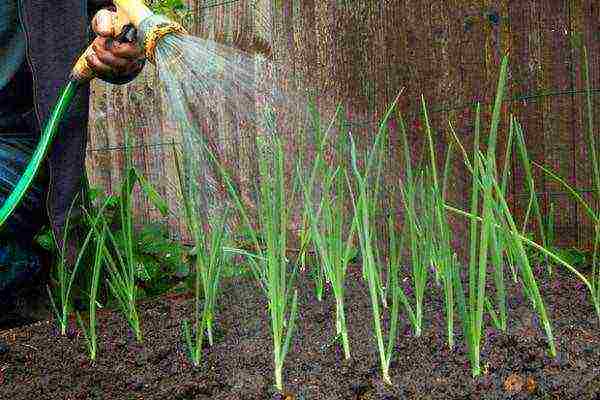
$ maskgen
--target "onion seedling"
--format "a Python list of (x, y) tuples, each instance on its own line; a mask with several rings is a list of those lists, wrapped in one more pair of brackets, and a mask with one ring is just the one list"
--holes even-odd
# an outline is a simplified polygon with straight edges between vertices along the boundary
[(133, 332), (139, 344), (143, 341), (139, 318), (136, 306), (137, 295), (136, 274), (136, 266), (137, 262), (134, 255), (133, 210), (133, 190), (137, 174), (131, 168), (131, 158), (126, 156), (127, 172), (124, 177), (119, 198), (120, 234), (125, 247), (122, 255), (117, 245), (118, 241), (109, 229), (108, 238), (116, 255), (113, 259), (107, 248), (106, 255), (109, 278), (107, 282)]
[(79, 312), (76, 313), (77, 320), (83, 332), (85, 337), (89, 355), (92, 361), (96, 361), (97, 352), (98, 348), (97, 343), (96, 320), (96, 301), (103, 258), (104, 241), (106, 236), (106, 227), (103, 226), (100, 235), (96, 237), (96, 247), (93, 265), (92, 278), (90, 288), (89, 315), (89, 328), (87, 330)]
[(433, 214), (432, 223), (432, 229), (428, 230), (434, 238), (431, 241), (431, 264), (435, 266), (436, 270), (441, 276), (443, 280), (444, 300), (446, 314), (448, 347), (452, 349), (454, 345), (453, 333), (454, 327), (454, 305), (453, 270), (452, 264), (454, 259), (451, 243), (450, 233), (451, 229), (446, 218), (446, 213), (444, 208), (446, 187), (450, 168), (450, 159), (453, 145), (449, 144), (443, 175), (443, 186), (440, 187), (437, 174), (437, 164), (435, 153), (432, 130), (429, 119), (424, 97), (422, 95), (421, 100), (427, 135), (430, 157), (430, 173), (432, 181), (432, 187), (427, 197), (432, 196), (428, 206), (426, 206), (426, 210), (430, 210)]
[[(523, 233), (525, 230), (532, 207), (537, 219), (537, 223), (543, 246), (546, 248), (548, 247), (547, 237), (542, 219), (540, 206), (536, 192), (532, 171), (531, 163), (527, 153), (525, 141), (522, 130), (519, 124), (517, 122), (515, 127), (517, 148), (524, 168), (526, 186), (529, 192), (530, 198), (523, 227)], [(552, 276), (552, 267), (545, 256), (545, 262), (549, 275)]]
[[(336, 303), (336, 337), (341, 339), (345, 359), (350, 359), (350, 349), (346, 324), (344, 298), (346, 272), (348, 264), (354, 256), (353, 242), (356, 228), (355, 217), (347, 215), (346, 206), (346, 192), (345, 183), (348, 178), (345, 170), (340, 167), (328, 166), (325, 162), (324, 151), (335, 116), (325, 133), (320, 133), (320, 116), (313, 112), (316, 135), (318, 139), (318, 149), (308, 183), (303, 180), (302, 163), (298, 163), (298, 176), (301, 181), (304, 198), (304, 214), (308, 221), (308, 236), (313, 243), (321, 263), (318, 268), (323, 271), (325, 280), (331, 285)], [(316, 180), (323, 182), (320, 190), (321, 198), (319, 202), (313, 201), (314, 187)], [(317, 285), (321, 290), (317, 290), (317, 297), (319, 301), (322, 293), (322, 283)], [(348, 221), (351, 221), (349, 234), (344, 234)], [(340, 114), (341, 107), (337, 108), (336, 117)]]
[[(356, 218), (348, 218), (346, 209), (345, 184), (340, 167), (327, 171), (323, 184), (321, 201), (317, 210), (313, 203), (308, 186), (303, 184), (305, 204), (308, 210), (311, 226), (311, 236), (325, 272), (325, 276), (332, 289), (336, 303), (336, 333), (341, 340), (346, 360), (350, 358), (350, 349), (346, 324), (344, 305), (345, 280), (348, 263), (352, 257), (353, 241), (356, 225)], [(349, 234), (345, 235), (344, 231), (347, 227), (345, 223), (348, 219), (352, 221)]]
[[(188, 185), (184, 184), (183, 175), (177, 151), (173, 150), (180, 186), (182, 191), (186, 222), (195, 244), (195, 281), (194, 285), (195, 303), (194, 340), (188, 321), (184, 320), (182, 324), (182, 328), (191, 362), (196, 367), (200, 365), (205, 330), (209, 345), (213, 346), (213, 323), (222, 269), (224, 262), (223, 244), (225, 235), (225, 229), (226, 213), (208, 227), (204, 224), (200, 224), (197, 208), (198, 189), (196, 179), (196, 169), (191, 158), (185, 158), (193, 172), (188, 180)], [(204, 295), (204, 302), (202, 310), (200, 310), (200, 291), (201, 287)]]
[[(554, 340), (549, 320), (540, 293), (521, 240), (522, 236), (515, 223), (506, 202), (503, 189), (498, 182), (495, 152), (501, 105), (507, 73), (508, 59), (504, 57), (501, 68), (496, 98), (487, 146), (487, 155), (483, 155), (479, 149), (479, 126), (480, 116), (478, 104), (476, 115), (476, 136), (474, 146), (474, 160), (471, 164), (464, 148), (453, 131), (454, 139), (462, 151), (465, 163), (473, 178), (471, 206), (470, 213), (460, 211), (452, 207), (445, 206), (450, 212), (457, 212), (472, 219), (471, 220), (468, 304), (465, 300), (461, 279), (457, 269), (454, 270), (455, 286), (458, 296), (459, 311), (462, 320), (473, 376), (481, 374), (480, 361), (480, 344), (483, 325), (483, 314), (486, 297), (485, 290), (488, 260), (492, 252), (492, 260), (497, 267), (503, 267), (497, 256), (494, 262), (494, 230), (501, 229), (505, 232), (506, 244), (520, 267), (524, 286), (530, 294), (533, 305), (539, 315), (548, 338), (551, 356), (556, 354)], [(479, 194), (483, 195), (481, 217), (478, 216), (479, 202)], [(482, 223), (479, 232), (479, 241), (477, 242), (478, 222)]]
[[(143, 341), (142, 332), (136, 304), (138, 289), (136, 279), (139, 265), (134, 250), (133, 197), (133, 189), (138, 184), (142, 191), (163, 216), (168, 214), (168, 206), (151, 184), (140, 174), (133, 164), (131, 152), (132, 145), (127, 129), (125, 135), (125, 168), (119, 196), (118, 219), (120, 230), (115, 234), (107, 228), (107, 239), (104, 248), (104, 256), (108, 273), (107, 285), (116, 299), (119, 307), (123, 313), (138, 343)], [(108, 221), (106, 226), (112, 226)], [(96, 229), (96, 234), (101, 234)], [(120, 243), (124, 249), (120, 249)]]
[(55, 301), (55, 297), (47, 285), (47, 289), (50, 300), (51, 306), (56, 317), (60, 332), (62, 336), (66, 335), (68, 327), (68, 319), (72, 309), (71, 298), (71, 293), (77, 273), (83, 261), (88, 247), (95, 235), (96, 226), (102, 219), (102, 214), (104, 210), (108, 205), (108, 200), (104, 202), (97, 215), (91, 220), (90, 229), (86, 235), (77, 255), (73, 266), (70, 271), (68, 267), (67, 253), (67, 243), (69, 239), (68, 235), (71, 228), (71, 220), (73, 209), (77, 200), (77, 196), (70, 207), (67, 215), (61, 249), (57, 266), (58, 295)]
[[(389, 369), (396, 339), (397, 322), (399, 311), (399, 298), (397, 288), (392, 287), (388, 289), (392, 295), (392, 306), (390, 312), (390, 327), (387, 337), (387, 347), (384, 342), (384, 336), (381, 318), (380, 307), (383, 305), (379, 281), (381, 270), (380, 266), (375, 257), (376, 240), (373, 229), (375, 200), (378, 194), (378, 185), (369, 186), (374, 157), (380, 157), (382, 139), (387, 133), (387, 122), (397, 103), (399, 95), (390, 107), (381, 123), (372, 148), (368, 155), (364, 173), (358, 168), (358, 160), (356, 146), (352, 137), (350, 135), (352, 167), (357, 184), (357, 195), (351, 194), (357, 222), (357, 230), (361, 251), (364, 271), (369, 290), (373, 316), (374, 332), (378, 350), (383, 381), (387, 384), (392, 385)], [(397, 279), (389, 281), (397, 284)]]
[[(556, 356), (556, 352), (555, 343), (549, 319), (532, 269), (527, 255), (524, 248), (524, 243), (532, 242), (528, 240), (522, 240), (525, 238), (519, 231), (511, 213), (505, 198), (502, 194), (500, 186), (496, 180), (490, 179), (497, 199), (496, 206), (499, 212), (503, 214), (504, 219), (501, 221), (503, 230), (511, 232), (510, 248), (512, 252), (517, 255), (521, 271), (524, 286), (529, 294), (533, 307), (539, 316), (544, 330), (545, 330), (549, 345), (550, 354), (552, 357)], [(548, 256), (549, 252), (543, 246), (539, 246), (544, 249), (543, 253)], [(492, 162), (488, 162), (488, 169), (491, 169)], [(483, 163), (483, 157), (480, 155), (480, 162)]]
[[(518, 282), (514, 262), (514, 257), (508, 244), (510, 238), (506, 237), (507, 233), (502, 230), (493, 229), (490, 233), (490, 261), (493, 267), (493, 276), (495, 288), (497, 311), (488, 296), (484, 294), (484, 304), (496, 329), (506, 332), (507, 328), (507, 316), (506, 293), (504, 277), (505, 260), (511, 269), (514, 282)], [(507, 143), (502, 182), (502, 195), (505, 196), (507, 187), (508, 169), (510, 162), (510, 150), (512, 146), (513, 118), (511, 118), (510, 128)], [(476, 111), (476, 116), (474, 142), (474, 152), (479, 151), (480, 126), (480, 110), (478, 105)], [(473, 238), (471, 242), (471, 249), (469, 282), (474, 282), (475, 266), (471, 263), (476, 260), (476, 242)], [(472, 190), (472, 198), (471, 213), (477, 213), (479, 189), (476, 184), (477, 178)], [(452, 139), (461, 147), (465, 160), (469, 160), (460, 142), (451, 122), (448, 123)], [(465, 161), (472, 174), (479, 176), (480, 170), (478, 163), (471, 164)], [(475, 238), (477, 234), (476, 221), (471, 221), (471, 237)], [(493, 216), (501, 218), (497, 213), (495, 206)], [(470, 292), (470, 298), (475, 299), (471, 292), (471, 287)]]
[[(342, 110), (341, 106), (338, 106), (335, 114), (325, 131), (323, 131), (321, 117), (313, 103), (309, 103), (309, 111), (312, 121), (312, 129), (314, 132), (316, 142), (318, 146), (312, 168), (310, 174), (308, 183), (302, 183), (305, 201), (303, 213), (304, 229), (301, 238), (303, 251), (314, 237), (313, 219), (315, 210), (312, 204), (313, 202), (314, 188), (316, 183), (324, 180), (328, 170), (325, 160), (324, 154), (328, 139), (337, 118)], [(315, 294), (318, 300), (322, 301), (326, 276), (325, 265), (317, 263), (313, 266), (313, 277), (315, 281)], [(304, 251), (301, 255), (304, 264), (304, 259), (305, 255)], [(300, 160), (299, 167), (302, 165)]]
[[(399, 288), (399, 295), (408, 315), (415, 336), (420, 336), (422, 332), (423, 318), (423, 302), (428, 276), (428, 263), (427, 256), (428, 252), (425, 237), (426, 232), (425, 221), (422, 214), (418, 215), (417, 201), (423, 198), (423, 176), (417, 179), (414, 175), (404, 119), (399, 112), (400, 132), (403, 144), (406, 180), (400, 180), (399, 185), (402, 202), (404, 206), (404, 228), (406, 232), (402, 237), (408, 237), (408, 248), (410, 255), (412, 278), (412, 283), (415, 300), (414, 308), (410, 303), (403, 288)], [(396, 246), (392, 245), (390, 251), (395, 251)], [(390, 229), (390, 233), (395, 232)], [(401, 252), (401, 248), (396, 251)]]
[[(451, 125), (451, 132), (464, 157), (464, 161), (472, 176), (471, 208), (470, 215), (478, 215), (481, 193), (481, 229), (477, 228), (477, 221), (471, 219), (470, 228), (470, 248), (468, 278), (468, 302), (466, 301), (460, 274), (456, 264), (449, 268), (453, 276), (454, 286), (458, 299), (459, 313), (461, 317), (473, 376), (481, 374), (480, 361), (480, 345), (483, 327), (483, 318), (485, 306), (495, 315), (486, 294), (487, 269), (491, 253), (491, 260), (495, 267), (496, 288), (499, 299), (501, 314), (505, 313), (504, 283), (502, 271), (503, 265), (500, 255), (500, 246), (495, 233), (496, 219), (502, 214), (498, 208), (494, 191), (494, 185), (497, 181), (496, 162), (496, 146), (501, 107), (505, 89), (508, 65), (508, 59), (505, 55), (502, 61), (488, 139), (486, 157), (482, 155), (479, 148), (480, 129), (480, 108), (478, 103), (476, 108), (475, 135), (473, 146), (474, 157), (472, 164)], [(504, 198), (502, 191), (498, 194)]]
[[(71, 311), (71, 289), (79, 263), (76, 262), (71, 271), (67, 268), (67, 245), (73, 208), (77, 199), (75, 198), (69, 209), (66, 220), (64, 229), (64, 233), (57, 263), (56, 268), (58, 291), (57, 301), (55, 301), (54, 296), (49, 286), (46, 287), (52, 308), (55, 314), (61, 335), (65, 337), (68, 326), (68, 318)], [(51, 229), (55, 244), (58, 245), (60, 241), (57, 241), (53, 231)]]
[[(223, 178), (226, 187), (244, 223), (247, 227), (256, 250), (255, 254), (239, 249), (227, 249), (225, 250), (247, 256), (262, 289), (267, 296), (270, 315), (273, 344), (275, 388), (283, 392), (283, 366), (290, 347), (295, 328), (298, 299), (297, 291), (294, 287), (297, 271), (296, 265), (291, 267), (286, 255), (289, 213), (289, 206), (293, 199), (287, 198), (286, 193), (283, 146), (280, 138), (274, 135), (269, 137), (270, 143), (266, 143), (266, 138), (258, 138), (259, 166), (260, 179), (259, 190), (258, 223), (260, 234), (250, 221), (248, 214), (231, 179), (209, 148), (205, 147), (210, 157), (217, 166)], [(265, 248), (259, 244), (258, 237), (264, 238)], [(292, 187), (292, 197), (297, 191), (295, 183)]]

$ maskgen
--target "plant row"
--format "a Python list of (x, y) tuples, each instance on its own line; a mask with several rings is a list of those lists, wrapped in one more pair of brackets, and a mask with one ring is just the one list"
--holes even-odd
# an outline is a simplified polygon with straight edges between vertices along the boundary
[[(293, 175), (287, 175), (283, 140), (275, 131), (257, 139), (258, 168), (257, 209), (249, 209), (241, 199), (241, 190), (206, 145), (201, 149), (217, 167), (234, 209), (208, 220), (199, 214), (197, 168), (190, 154), (176, 157), (186, 220), (194, 241), (195, 305), (193, 321), (182, 321), (182, 331), (192, 365), (200, 366), (205, 340), (212, 346), (219, 288), (226, 254), (243, 255), (267, 299), (272, 338), (275, 387), (282, 392), (284, 363), (292, 344), (298, 310), (297, 275), (305, 266), (309, 250), (318, 255), (312, 271), (317, 299), (322, 300), (325, 285), (329, 286), (335, 300), (335, 332), (331, 332), (349, 360), (352, 352), (345, 311), (345, 285), (349, 263), (359, 258), (371, 305), (374, 348), (377, 352), (383, 381), (391, 385), (390, 366), (395, 354), (400, 314), (405, 314), (416, 337), (423, 334), (423, 306), (431, 279), (442, 289), (448, 348), (456, 347), (455, 326), (461, 326), (473, 377), (481, 374), (480, 348), (487, 314), (495, 329), (507, 332), (509, 314), (505, 284), (508, 278), (519, 284), (541, 322), (551, 357), (557, 354), (550, 317), (534, 274), (531, 253), (537, 254), (552, 275), (555, 267), (567, 269), (583, 282), (600, 321), (600, 214), (579, 192), (551, 170), (530, 160), (526, 148), (525, 133), (514, 115), (501, 115), (508, 72), (508, 58), (503, 58), (489, 126), (482, 126), (481, 105), (476, 105), (472, 149), (464, 147), (450, 120), (445, 130), (446, 150), (443, 161), (436, 158), (440, 138), (430, 123), (425, 98), (421, 98), (425, 150), (419, 159), (414, 159), (405, 122), (395, 100), (380, 123), (369, 150), (360, 152), (339, 107), (331, 121), (324, 121), (312, 106), (309, 127), (303, 134), (317, 138), (317, 151), (308, 170), (301, 156)], [(143, 340), (136, 305), (135, 263), (131, 246), (119, 251), (101, 205), (89, 219), (91, 228), (83, 244), (94, 248), (88, 327), (79, 317), (92, 359), (97, 355), (95, 291), (103, 275), (137, 339)], [(585, 275), (552, 248), (551, 224), (544, 224), (532, 172), (537, 167), (557, 182), (585, 209), (595, 230), (591, 275)], [(523, 166), (529, 199), (524, 221), (516, 221), (507, 198), (509, 172), (514, 157)], [(131, 192), (138, 181), (150, 197), (158, 198), (134, 168), (125, 177), (119, 208), (126, 243), (133, 243)], [(61, 332), (65, 333), (70, 309), (70, 289), (81, 260), (71, 269), (59, 262), (59, 292), (52, 295)], [(468, 210), (451, 204), (448, 198), (453, 157), (461, 158), (471, 182)], [(403, 176), (391, 185), (400, 200), (395, 209), (381, 206), (391, 196), (383, 190), (385, 161), (389, 151), (400, 151), (404, 162)], [(600, 181), (587, 68), (587, 135), (591, 152), (595, 197), (600, 200)], [(288, 259), (292, 206), (302, 203), (301, 253), (297, 260)], [(251, 249), (236, 247), (228, 237), (227, 222), (236, 213), (251, 241)], [(468, 226), (468, 256), (462, 260), (453, 244), (455, 228), (450, 221), (460, 219)], [(507, 130), (503, 160), (498, 156), (498, 136), (503, 116)], [(390, 148), (390, 121), (397, 125), (402, 148)], [(526, 229), (535, 219), (541, 243), (536, 242)], [(333, 162), (327, 153), (333, 148), (337, 156)]]

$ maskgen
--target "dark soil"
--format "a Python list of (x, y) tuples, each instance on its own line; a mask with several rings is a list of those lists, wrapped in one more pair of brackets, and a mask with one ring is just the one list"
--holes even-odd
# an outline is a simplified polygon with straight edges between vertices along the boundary
[[(299, 280), (300, 296), (298, 330), (285, 366), (286, 388), (295, 399), (560, 399), (600, 399), (600, 333), (597, 320), (583, 289), (574, 279), (566, 276), (542, 284), (542, 291), (552, 319), (559, 355), (555, 360), (547, 356), (547, 344), (534, 316), (525, 307), (526, 303), (517, 286), (510, 289), (510, 325), (508, 335), (488, 328), (482, 353), (485, 375), (472, 379), (462, 344), (461, 326), (457, 320), (456, 350), (447, 350), (440, 292), (435, 287), (427, 293), (436, 300), (427, 301), (425, 333), (419, 338), (411, 337), (410, 328), (403, 319), (391, 373), (395, 386), (389, 389), (381, 382), (371, 327), (372, 323), (368, 294), (357, 269), (348, 278), (347, 313), (353, 360), (345, 362), (339, 345), (331, 340), (334, 329), (333, 299), (329, 291), (321, 304), (314, 299), (311, 282), (304, 278)], [(117, 314), (104, 313), (100, 318), (99, 359), (94, 366), (87, 358), (84, 339), (78, 329), (73, 329), (69, 338), (58, 337), (53, 322), (44, 322), (0, 333), (9, 348), (0, 351), (0, 399), (274, 399), (272, 367), (272, 346), (265, 298), (252, 279), (240, 278), (224, 282), (215, 345), (204, 353), (203, 367), (192, 369), (185, 356), (181, 337), (180, 320), (191, 315), (192, 304), (188, 297), (167, 297), (140, 306), (145, 338), (144, 346), (136, 345), (123, 319)]]

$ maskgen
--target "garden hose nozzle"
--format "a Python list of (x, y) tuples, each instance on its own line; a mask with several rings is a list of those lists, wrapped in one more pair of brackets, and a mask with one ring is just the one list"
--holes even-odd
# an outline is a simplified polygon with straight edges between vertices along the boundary
[[(131, 42), (135, 40), (137, 35), (138, 42), (142, 43), (145, 55), (150, 62), (154, 63), (156, 46), (159, 41), (165, 36), (171, 33), (178, 33), (185, 34), (187, 33), (182, 26), (164, 17), (155, 14), (146, 6), (142, 0), (113, 0), (117, 8), (116, 18), (113, 24), (115, 32), (120, 32), (115, 39), (122, 42)], [(87, 62), (87, 57), (94, 52), (90, 45), (76, 62), (71, 74), (71, 79), (80, 83), (86, 82), (95, 78), (95, 73), (89, 66)], [(143, 24), (145, 26), (140, 29)]]

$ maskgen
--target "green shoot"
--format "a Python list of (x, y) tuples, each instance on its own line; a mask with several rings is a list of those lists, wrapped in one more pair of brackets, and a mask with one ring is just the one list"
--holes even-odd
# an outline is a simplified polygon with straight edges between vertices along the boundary
[[(224, 262), (223, 244), (225, 233), (225, 227), (226, 213), (208, 228), (199, 223), (200, 219), (198, 215), (196, 200), (198, 198), (197, 185), (194, 174), (190, 177), (188, 185), (184, 185), (183, 174), (177, 152), (174, 148), (174, 155), (184, 206), (186, 221), (195, 244), (195, 265), (196, 269), (194, 290), (195, 298), (195, 314), (194, 339), (187, 319), (182, 322), (182, 328), (191, 362), (196, 367), (200, 366), (205, 330), (209, 345), (213, 346), (213, 323), (222, 269)], [(202, 310), (200, 310), (200, 288), (204, 294), (204, 302)], [(192, 162), (190, 158), (185, 160)], [(194, 165), (191, 170), (195, 171)]]
[[(337, 118), (342, 111), (342, 107), (338, 106), (335, 114), (325, 131), (322, 130), (322, 123), (320, 114), (311, 102), (309, 109), (312, 120), (312, 126), (315, 136), (315, 140), (318, 145), (316, 155), (310, 175), (308, 183), (303, 184), (304, 197), (310, 199), (310, 203), (305, 202), (303, 219), (305, 228), (301, 238), (302, 244), (302, 249), (306, 248), (311, 240), (313, 229), (312, 217), (315, 211), (312, 207), (312, 203), (313, 193), (316, 182), (321, 181), (325, 178), (327, 168), (324, 157), (325, 149), (330, 134)], [(322, 301), (325, 279), (325, 265), (316, 263), (313, 269), (313, 273), (315, 282), (315, 293), (318, 300)], [(305, 256), (304, 251), (301, 255), (303, 261)]]
[[(138, 268), (138, 261), (134, 249), (135, 239), (133, 217), (133, 191), (137, 183), (143, 192), (164, 216), (168, 213), (168, 208), (165, 202), (151, 185), (138, 171), (133, 164), (131, 152), (132, 144), (127, 130), (124, 135), (126, 141), (124, 178), (121, 187), (118, 205), (118, 221), (120, 230), (114, 234), (109, 228), (107, 232), (107, 240), (103, 250), (108, 273), (107, 283), (111, 292), (116, 299), (119, 307), (123, 313), (138, 343), (143, 341), (142, 332), (136, 305), (138, 288), (136, 280)], [(101, 234), (96, 230), (96, 235)]]
[(344, 231), (347, 218), (345, 209), (344, 182), (339, 167), (327, 172), (322, 190), (322, 198), (318, 210), (310, 197), (310, 190), (307, 185), (303, 185), (305, 202), (311, 225), (311, 236), (325, 272), (325, 277), (331, 285), (336, 302), (336, 335), (341, 338), (345, 359), (350, 359), (350, 349), (346, 324), (344, 305), (345, 280), (347, 267), (352, 255), (352, 248), (355, 231), (355, 221), (353, 217), (350, 232), (346, 237)]
[[(67, 249), (68, 234), (71, 227), (71, 221), (72, 213), (77, 197), (73, 202), (69, 210), (64, 230), (64, 235), (57, 267), (58, 294), (56, 299), (48, 286), (47, 289), (50, 300), (51, 306), (56, 317), (60, 332), (62, 336), (66, 336), (68, 325), (68, 319), (72, 309), (71, 298), (71, 294), (77, 273), (84, 259), (88, 247), (94, 236), (96, 225), (100, 222), (102, 213), (108, 205), (108, 200), (104, 203), (99, 211), (98, 215), (93, 218), (89, 232), (86, 235), (74, 263), (72, 270), (68, 270)], [(93, 305), (96, 306), (95, 300)]]
[(129, 140), (126, 140), (127, 146), (125, 153), (125, 168), (124, 180), (121, 185), (119, 200), (119, 212), (121, 229), (119, 233), (125, 248), (122, 254), (117, 245), (118, 241), (109, 229), (108, 238), (116, 255), (115, 259), (107, 250), (105, 253), (109, 275), (108, 286), (115, 297), (133, 332), (139, 344), (143, 341), (136, 305), (137, 294), (136, 275), (136, 261), (134, 254), (133, 209), (133, 190), (136, 182), (137, 172), (133, 167)]
[[(291, 344), (297, 315), (297, 291), (294, 287), (297, 270), (295, 266), (289, 271), (289, 262), (286, 256), (287, 236), (287, 225), (289, 217), (289, 206), (292, 199), (286, 198), (283, 146), (279, 137), (273, 136), (269, 144), (264, 138), (258, 138), (259, 152), (259, 170), (260, 176), (258, 222), (260, 234), (252, 224), (231, 179), (213, 154), (207, 149), (209, 155), (220, 171), (228, 191), (237, 208), (242, 220), (247, 227), (256, 248), (256, 254), (250, 254), (244, 250), (227, 249), (247, 256), (268, 299), (273, 339), (275, 386), (277, 390), (283, 391), (283, 365)], [(258, 242), (258, 236), (265, 238), (265, 249)]]
[[(473, 164), (471, 164), (461, 143), (453, 132), (455, 140), (463, 151), (467, 167), (473, 176), (473, 187), (471, 213), (461, 212), (452, 207), (445, 206), (450, 212), (456, 212), (471, 219), (471, 253), (469, 277), (469, 303), (465, 303), (463, 291), (459, 292), (459, 311), (463, 320), (473, 375), (477, 377), (481, 372), (479, 358), (483, 311), (486, 301), (485, 294), (486, 272), (489, 250), (491, 250), (492, 261), (496, 268), (501, 268), (503, 263), (498, 253), (494, 254), (494, 249), (498, 250), (498, 246), (494, 244), (494, 238), (501, 236), (505, 238), (509, 253), (513, 254), (520, 268), (524, 286), (541, 321), (548, 339), (551, 355), (555, 356), (556, 352), (554, 340), (549, 320), (533, 273), (523, 246), (524, 237), (514, 221), (505, 198), (504, 191), (497, 179), (494, 150), (496, 133), (492, 131), (488, 139), (488, 153), (486, 158), (476, 147), (474, 151), (475, 155)], [(482, 217), (478, 217), (477, 193), (483, 193)], [(476, 242), (477, 222), (481, 223), (478, 254)], [(459, 274), (455, 272), (455, 287), (462, 287)], [(506, 58), (502, 66), (500, 83), (503, 84), (502, 74), (506, 74)], [(493, 232), (501, 229), (501, 235)], [(476, 113), (479, 121), (479, 106)], [(497, 125), (492, 120), (492, 128)], [(478, 262), (479, 272), (475, 271)], [(478, 135), (476, 131), (476, 145), (478, 140)], [(474, 275), (478, 275), (476, 284)]]
[[(472, 164), (450, 123), (450, 130), (455, 141), (461, 150), (464, 157), (464, 161), (472, 176), (471, 208), (470, 215), (478, 215), (481, 203), (481, 226), (478, 230), (477, 221), (471, 219), (470, 228), (470, 247), (468, 277), (469, 284), (466, 301), (460, 274), (456, 265), (450, 264), (449, 269), (454, 281), (453, 287), (457, 291), (459, 315), (461, 316), (473, 377), (477, 376), (481, 373), (480, 360), (480, 350), (484, 311), (486, 307), (500, 328), (505, 327), (505, 302), (502, 253), (502, 249), (498, 237), (494, 230), (499, 213), (494, 194), (494, 185), (498, 178), (496, 167), (496, 145), (501, 107), (506, 81), (508, 65), (508, 59), (505, 55), (502, 62), (488, 140), (486, 157), (480, 151), (480, 134), (481, 130), (480, 105), (476, 106), (475, 134), (473, 148), (474, 156)], [(499, 319), (486, 295), (487, 268), (490, 257), (494, 267), (496, 288), (501, 317)], [(502, 179), (506, 182), (506, 171)]]
[[(527, 220), (532, 207), (537, 219), (537, 223), (543, 245), (546, 249), (548, 247), (547, 236), (545, 231), (540, 208), (534, 183), (531, 165), (527, 152), (525, 140), (522, 129), (519, 123), (515, 122), (516, 141), (518, 150), (525, 172), (525, 180), (530, 195), (530, 199), (523, 228), (524, 230), (526, 228)], [(548, 273), (551, 277), (552, 273), (552, 267), (547, 258), (545, 258), (545, 263), (547, 267)]]
[(410, 303), (404, 289), (400, 288), (398, 294), (405, 308), (412, 326), (415, 337), (421, 336), (423, 325), (423, 302), (428, 274), (428, 267), (427, 252), (424, 237), (428, 230), (425, 226), (425, 218), (419, 217), (417, 203), (418, 199), (423, 200), (422, 192), (423, 178), (418, 180), (414, 177), (410, 152), (404, 119), (399, 111), (398, 117), (404, 152), (405, 169), (406, 173), (405, 182), (401, 180), (399, 184), (400, 193), (405, 212), (404, 230), (408, 231), (402, 237), (408, 237), (408, 248), (411, 256), (412, 278), (412, 289), (415, 299), (414, 308)]
[[(387, 134), (386, 125), (391, 114), (396, 106), (399, 97), (393, 102), (382, 121), (373, 146), (368, 155), (364, 172), (361, 172), (358, 166), (358, 160), (356, 146), (350, 135), (352, 164), (358, 190), (357, 196), (351, 193), (357, 224), (357, 230), (362, 254), (363, 264), (370, 295), (374, 327), (374, 332), (378, 350), (383, 381), (387, 384), (392, 385), (389, 369), (395, 343), (398, 314), (399, 312), (398, 289), (393, 287), (388, 288), (392, 294), (393, 302), (390, 315), (390, 329), (387, 336), (387, 347), (384, 343), (384, 337), (380, 309), (383, 302), (380, 290), (380, 284), (381, 268), (375, 257), (375, 236), (373, 231), (375, 200), (378, 194), (378, 185), (370, 185), (371, 169), (375, 156), (379, 159), (382, 146), (383, 136)], [(397, 283), (397, 279), (390, 281)], [(380, 168), (379, 162), (376, 168)], [(380, 177), (379, 172), (375, 176)]]
[[(70, 206), (65, 223), (64, 232), (57, 265), (56, 270), (58, 289), (58, 305), (49, 286), (47, 286), (47, 290), (53, 311), (56, 317), (58, 326), (62, 336), (66, 336), (68, 325), (68, 320), (71, 310), (71, 289), (79, 263), (76, 262), (72, 271), (69, 271), (67, 265), (67, 243), (69, 239), (69, 231), (73, 208), (77, 199), (77, 197)], [(58, 247), (59, 243), (52, 232), (54, 241)]]
[(447, 326), (447, 334), (448, 346), (451, 350), (454, 345), (453, 333), (454, 327), (454, 300), (453, 269), (452, 265), (453, 261), (453, 255), (450, 236), (451, 229), (446, 218), (446, 213), (443, 206), (445, 201), (444, 197), (449, 173), (452, 148), (452, 144), (449, 144), (446, 159), (443, 176), (443, 186), (441, 187), (438, 179), (435, 153), (432, 130), (429, 119), (425, 102), (424, 96), (421, 97), (422, 109), (425, 121), (430, 157), (430, 172), (432, 179), (432, 185), (431, 190), (427, 195), (427, 197), (431, 196), (429, 202), (431, 207), (426, 207), (427, 210), (431, 210), (433, 214), (431, 221), (432, 229), (428, 230), (431, 234), (431, 241), (429, 246), (431, 250), (431, 264), (435, 266), (436, 272), (442, 276), (443, 282), (445, 306)]
[(96, 246), (90, 290), (89, 315), (89, 329), (86, 329), (85, 325), (78, 311), (76, 314), (77, 320), (83, 332), (85, 337), (89, 355), (92, 361), (96, 361), (98, 347), (97, 344), (96, 319), (96, 300), (97, 296), (101, 270), (103, 259), (103, 254), (104, 242), (106, 235), (106, 227), (103, 226), (100, 236), (96, 238)]

